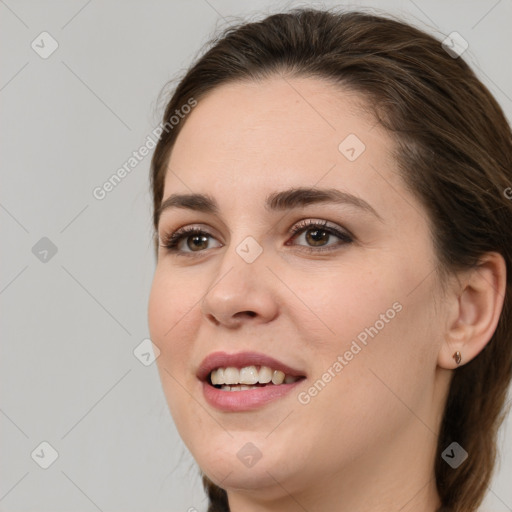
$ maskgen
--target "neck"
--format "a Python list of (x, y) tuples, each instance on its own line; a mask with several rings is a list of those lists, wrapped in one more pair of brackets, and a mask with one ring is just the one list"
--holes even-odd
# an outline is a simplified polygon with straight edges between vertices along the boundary
[[(369, 488), (370, 483), (366, 484), (366, 493), (357, 496), (354, 492), (345, 493), (328, 482), (324, 485), (313, 490), (309, 489), (301, 492), (288, 493), (282, 485), (284, 495), (270, 499), (260, 497), (239, 492), (228, 492), (230, 512), (324, 512), (328, 510), (335, 512), (397, 512), (437, 512), (441, 504), (436, 488), (434, 476), (422, 484), (401, 482), (402, 488), (392, 496), (387, 492), (377, 492)], [(400, 482), (396, 482), (392, 490), (396, 491), (400, 486)], [(378, 499), (379, 494), (383, 499)]]

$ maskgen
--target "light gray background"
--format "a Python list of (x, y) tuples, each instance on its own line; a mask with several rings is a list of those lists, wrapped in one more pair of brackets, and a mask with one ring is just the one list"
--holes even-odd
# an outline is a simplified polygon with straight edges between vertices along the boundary
[[(107, 180), (141, 145), (160, 119), (157, 96), (165, 82), (182, 72), (215, 30), (238, 16), (246, 17), (301, 5), (336, 5), (376, 7), (402, 16), (406, 20), (440, 36), (457, 30), (470, 44), (465, 56), (512, 119), (512, 80), (510, 64), (512, 1), (446, 1), (294, 2), (215, 0), (164, 1), (0, 1), (1, 109), (1, 173), (0, 214), (2, 234), (2, 260), (0, 280), (2, 319), (0, 421), (1, 434), (0, 511), (112, 511), (181, 512), (193, 507), (202, 512), (206, 504), (194, 462), (180, 440), (168, 412), (155, 364), (145, 367), (132, 352), (148, 335), (146, 310), (154, 263), (151, 241), (151, 206), (148, 183), (149, 155), (101, 202), (93, 197), (92, 190)], [(482, 511), (512, 511), (512, 429), (510, 416), (500, 434), (501, 463)], [(60, 46), (48, 59), (42, 59), (30, 46), (42, 31), (48, 31)], [(59, 457), (47, 470), (39, 467), (30, 454), (45, 440), (57, 450)], [(59, 251), (44, 264), (31, 251), (40, 238), (49, 237)]]

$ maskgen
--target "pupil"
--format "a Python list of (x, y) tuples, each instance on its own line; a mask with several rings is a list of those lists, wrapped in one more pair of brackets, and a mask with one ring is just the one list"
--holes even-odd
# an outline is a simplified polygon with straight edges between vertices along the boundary
[[(323, 230), (315, 229), (313, 230), (309, 230), (308, 233), (313, 233), (312, 237), (308, 235), (307, 238), (310, 239), (310, 237), (313, 241), (313, 245), (321, 245), (324, 240), (322, 240), (327, 234), (327, 232)], [(319, 236), (319, 233), (323, 235), (324, 236)]]
[[(190, 243), (188, 244), (190, 249), (198, 248), (200, 249), (205, 248), (200, 245), (200, 244), (207, 245), (208, 239), (206, 236), (202, 235), (193, 235), (195, 236), (188, 238), (189, 242), (191, 239), (193, 240), (192, 245)], [(196, 241), (199, 241), (199, 244), (196, 244)]]

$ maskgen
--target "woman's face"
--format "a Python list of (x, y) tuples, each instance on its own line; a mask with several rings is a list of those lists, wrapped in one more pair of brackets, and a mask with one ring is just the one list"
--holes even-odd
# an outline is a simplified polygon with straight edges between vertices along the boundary
[[(440, 414), (447, 381), (436, 364), (445, 321), (433, 304), (441, 299), (434, 272), (436, 263), (426, 212), (403, 184), (391, 155), (393, 140), (361, 110), (358, 96), (318, 79), (274, 78), (258, 83), (239, 83), (222, 86), (199, 102), (187, 119), (174, 147), (165, 179), (164, 203), (171, 195), (206, 195), (215, 207), (202, 200), (174, 201), (162, 210), (158, 230), (162, 243), (179, 228), (196, 227), (202, 232), (185, 235), (172, 250), (161, 245), (149, 303), (149, 326), (152, 340), (161, 352), (157, 362), (169, 408), (182, 438), (205, 473), (223, 488), (273, 494), (300, 493), (308, 486), (342, 477), (346, 485), (367, 485), (373, 474), (382, 476), (383, 467), (395, 480), (424, 460), (427, 467), (433, 463), (436, 425)], [(210, 385), (209, 371), (221, 367), (213, 378), (225, 387)], [(281, 385), (282, 369), (289, 378)], [(242, 380), (249, 389), (233, 384)]]

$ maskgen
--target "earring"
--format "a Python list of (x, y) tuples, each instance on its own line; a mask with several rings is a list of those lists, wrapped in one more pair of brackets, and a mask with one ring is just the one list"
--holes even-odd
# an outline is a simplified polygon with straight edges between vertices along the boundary
[(452, 358), (453, 357), (457, 365), (459, 365), (461, 362), (461, 353), (458, 351), (457, 351), (453, 354)]

